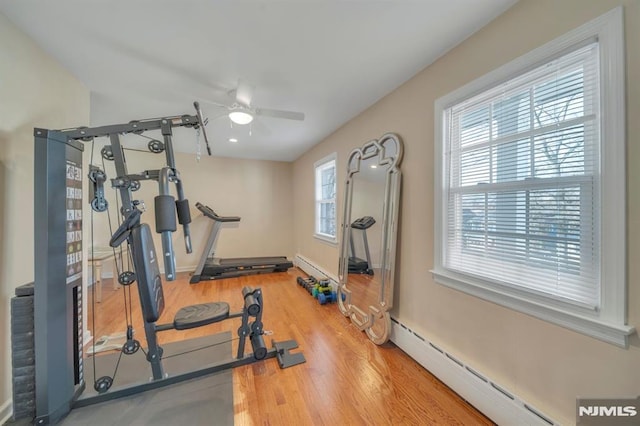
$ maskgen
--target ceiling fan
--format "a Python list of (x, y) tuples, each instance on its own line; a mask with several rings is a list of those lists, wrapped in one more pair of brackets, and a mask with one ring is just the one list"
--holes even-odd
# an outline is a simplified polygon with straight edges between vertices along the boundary
[(299, 112), (289, 111), (257, 107), (252, 105), (251, 101), (253, 96), (254, 87), (242, 79), (239, 79), (237, 87), (228, 92), (229, 100), (220, 102), (204, 99), (203, 102), (227, 109), (229, 119), (235, 124), (243, 125), (251, 123), (256, 116), (262, 116), (285, 119), (303, 121), (305, 117), (305, 113)]

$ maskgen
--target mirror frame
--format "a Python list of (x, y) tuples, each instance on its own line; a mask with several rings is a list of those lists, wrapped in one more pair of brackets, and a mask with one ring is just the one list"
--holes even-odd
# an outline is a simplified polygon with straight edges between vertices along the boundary
[[(395, 275), (398, 218), (401, 187), (401, 172), (399, 166), (403, 156), (403, 144), (401, 139), (396, 133), (387, 133), (378, 139), (372, 140), (350, 152), (347, 163), (347, 175), (345, 183), (345, 193), (339, 268), (338, 305), (341, 313), (350, 318), (352, 323), (359, 329), (365, 331), (370, 339), (376, 344), (381, 345), (388, 341), (391, 328), (390, 310), (393, 303), (393, 290)], [(378, 157), (378, 165), (386, 167), (385, 172), (384, 202), (382, 220), (382, 255), (380, 287), (377, 304), (366, 307), (357, 306), (352, 299), (352, 294), (348, 284), (349, 245), (352, 219), (351, 215), (353, 196), (354, 177), (360, 170), (361, 161)], [(395, 155), (388, 155), (387, 148), (390, 144), (395, 146)], [(383, 330), (378, 332), (380, 322)]]

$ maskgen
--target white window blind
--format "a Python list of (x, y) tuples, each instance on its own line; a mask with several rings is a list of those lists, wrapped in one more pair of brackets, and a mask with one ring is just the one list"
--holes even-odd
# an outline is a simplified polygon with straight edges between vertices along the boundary
[(446, 214), (444, 218), (443, 266), (452, 271), (595, 310), (600, 307), (600, 256), (599, 213), (600, 209), (599, 66), (598, 43), (593, 41), (505, 83), (455, 104), (444, 111), (444, 154)]

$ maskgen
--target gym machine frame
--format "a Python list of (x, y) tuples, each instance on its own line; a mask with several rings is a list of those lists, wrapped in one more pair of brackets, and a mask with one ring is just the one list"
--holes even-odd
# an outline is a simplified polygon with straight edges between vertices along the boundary
[[(138, 189), (142, 180), (158, 180), (160, 195), (156, 197), (156, 231), (162, 234), (162, 249), (166, 279), (175, 280), (175, 258), (172, 245), (170, 223), (175, 223), (175, 213), (167, 213), (173, 198), (169, 192), (169, 182), (175, 183), (178, 199), (175, 203), (179, 221), (183, 226), (187, 252), (192, 252), (189, 227), (190, 213), (175, 162), (172, 139), (172, 128), (177, 127), (201, 128), (209, 155), (211, 151), (204, 128), (205, 121), (196, 101), (196, 115), (184, 115), (130, 122), (126, 124), (61, 130), (34, 129), (35, 145), (34, 209), (35, 229), (35, 309), (34, 316), (36, 425), (58, 422), (74, 407), (88, 405), (168, 385), (225, 369), (254, 362), (257, 358), (251, 355), (243, 357), (239, 349), (237, 358), (171, 377), (164, 377), (160, 359), (151, 361), (154, 381), (119, 389), (92, 397), (79, 399), (85, 388), (83, 358), (83, 327), (82, 318), (86, 310), (82, 303), (82, 204), (84, 197), (82, 193), (82, 153), (84, 149), (81, 141), (88, 142), (97, 137), (110, 137), (111, 146), (102, 150), (103, 157), (114, 160), (117, 176), (110, 183), (119, 190), (122, 203), (121, 214), (127, 219), (140, 213), (137, 200), (132, 200), (132, 192)], [(167, 166), (159, 170), (146, 171), (136, 175), (128, 174), (120, 134), (139, 134), (151, 130), (161, 130), (165, 142), (154, 141), (149, 146), (151, 152), (159, 153), (165, 151)], [(298, 347), (294, 340), (275, 344), (272, 349), (260, 351), (261, 359), (277, 357), (282, 368), (304, 362), (303, 354), (289, 354), (288, 350)], [(107, 176), (92, 167), (88, 176), (94, 185), (92, 205), (95, 209), (107, 208), (102, 186)], [(169, 328), (165, 325), (148, 327), (145, 319), (145, 331), (149, 346), (157, 346), (154, 332)], [(261, 294), (246, 290), (243, 294), (247, 311), (259, 301), (261, 306)], [(238, 332), (247, 335), (247, 318), (244, 313), (227, 315), (219, 320), (243, 316), (243, 325)], [(254, 332), (263, 332), (258, 318), (259, 327), (254, 324)], [(134, 246), (132, 252), (142, 253), (142, 248)], [(126, 236), (130, 243), (135, 239)], [(242, 338), (240, 348), (245, 348)], [(132, 221), (130, 225), (139, 225)]]

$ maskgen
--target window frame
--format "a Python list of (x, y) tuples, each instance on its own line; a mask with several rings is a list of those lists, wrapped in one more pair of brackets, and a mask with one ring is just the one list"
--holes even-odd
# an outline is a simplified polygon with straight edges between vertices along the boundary
[[(314, 165), (314, 196), (314, 238), (337, 246), (337, 235), (338, 231), (337, 216), (337, 153), (334, 152), (315, 162)], [(333, 163), (334, 171), (334, 183), (335, 187), (334, 194), (334, 198), (330, 200), (322, 200), (318, 199), (318, 186), (322, 184), (319, 180), (321, 178), (319, 173), (325, 168), (330, 167), (330, 163)], [(319, 205), (327, 202), (332, 202), (334, 207), (334, 215), (336, 219), (336, 224), (335, 235), (327, 234), (320, 232), (320, 219), (321, 221)]]
[[(435, 282), (535, 317), (622, 347), (628, 347), (628, 338), (635, 330), (627, 325), (626, 286), (626, 219), (625, 94), (624, 33), (622, 8), (619, 7), (504, 65), (437, 100), (434, 113), (435, 157), (435, 218), (434, 267), (431, 271)], [(600, 295), (601, 305), (599, 310), (593, 311), (548, 298), (530, 291), (502, 286), (498, 283), (459, 273), (445, 268), (443, 260), (447, 239), (446, 233), (448, 180), (444, 157), (446, 139), (444, 112), (449, 108), (517, 77), (539, 66), (564, 55), (595, 39), (599, 42), (600, 126), (600, 218), (597, 223), (600, 227)]]

